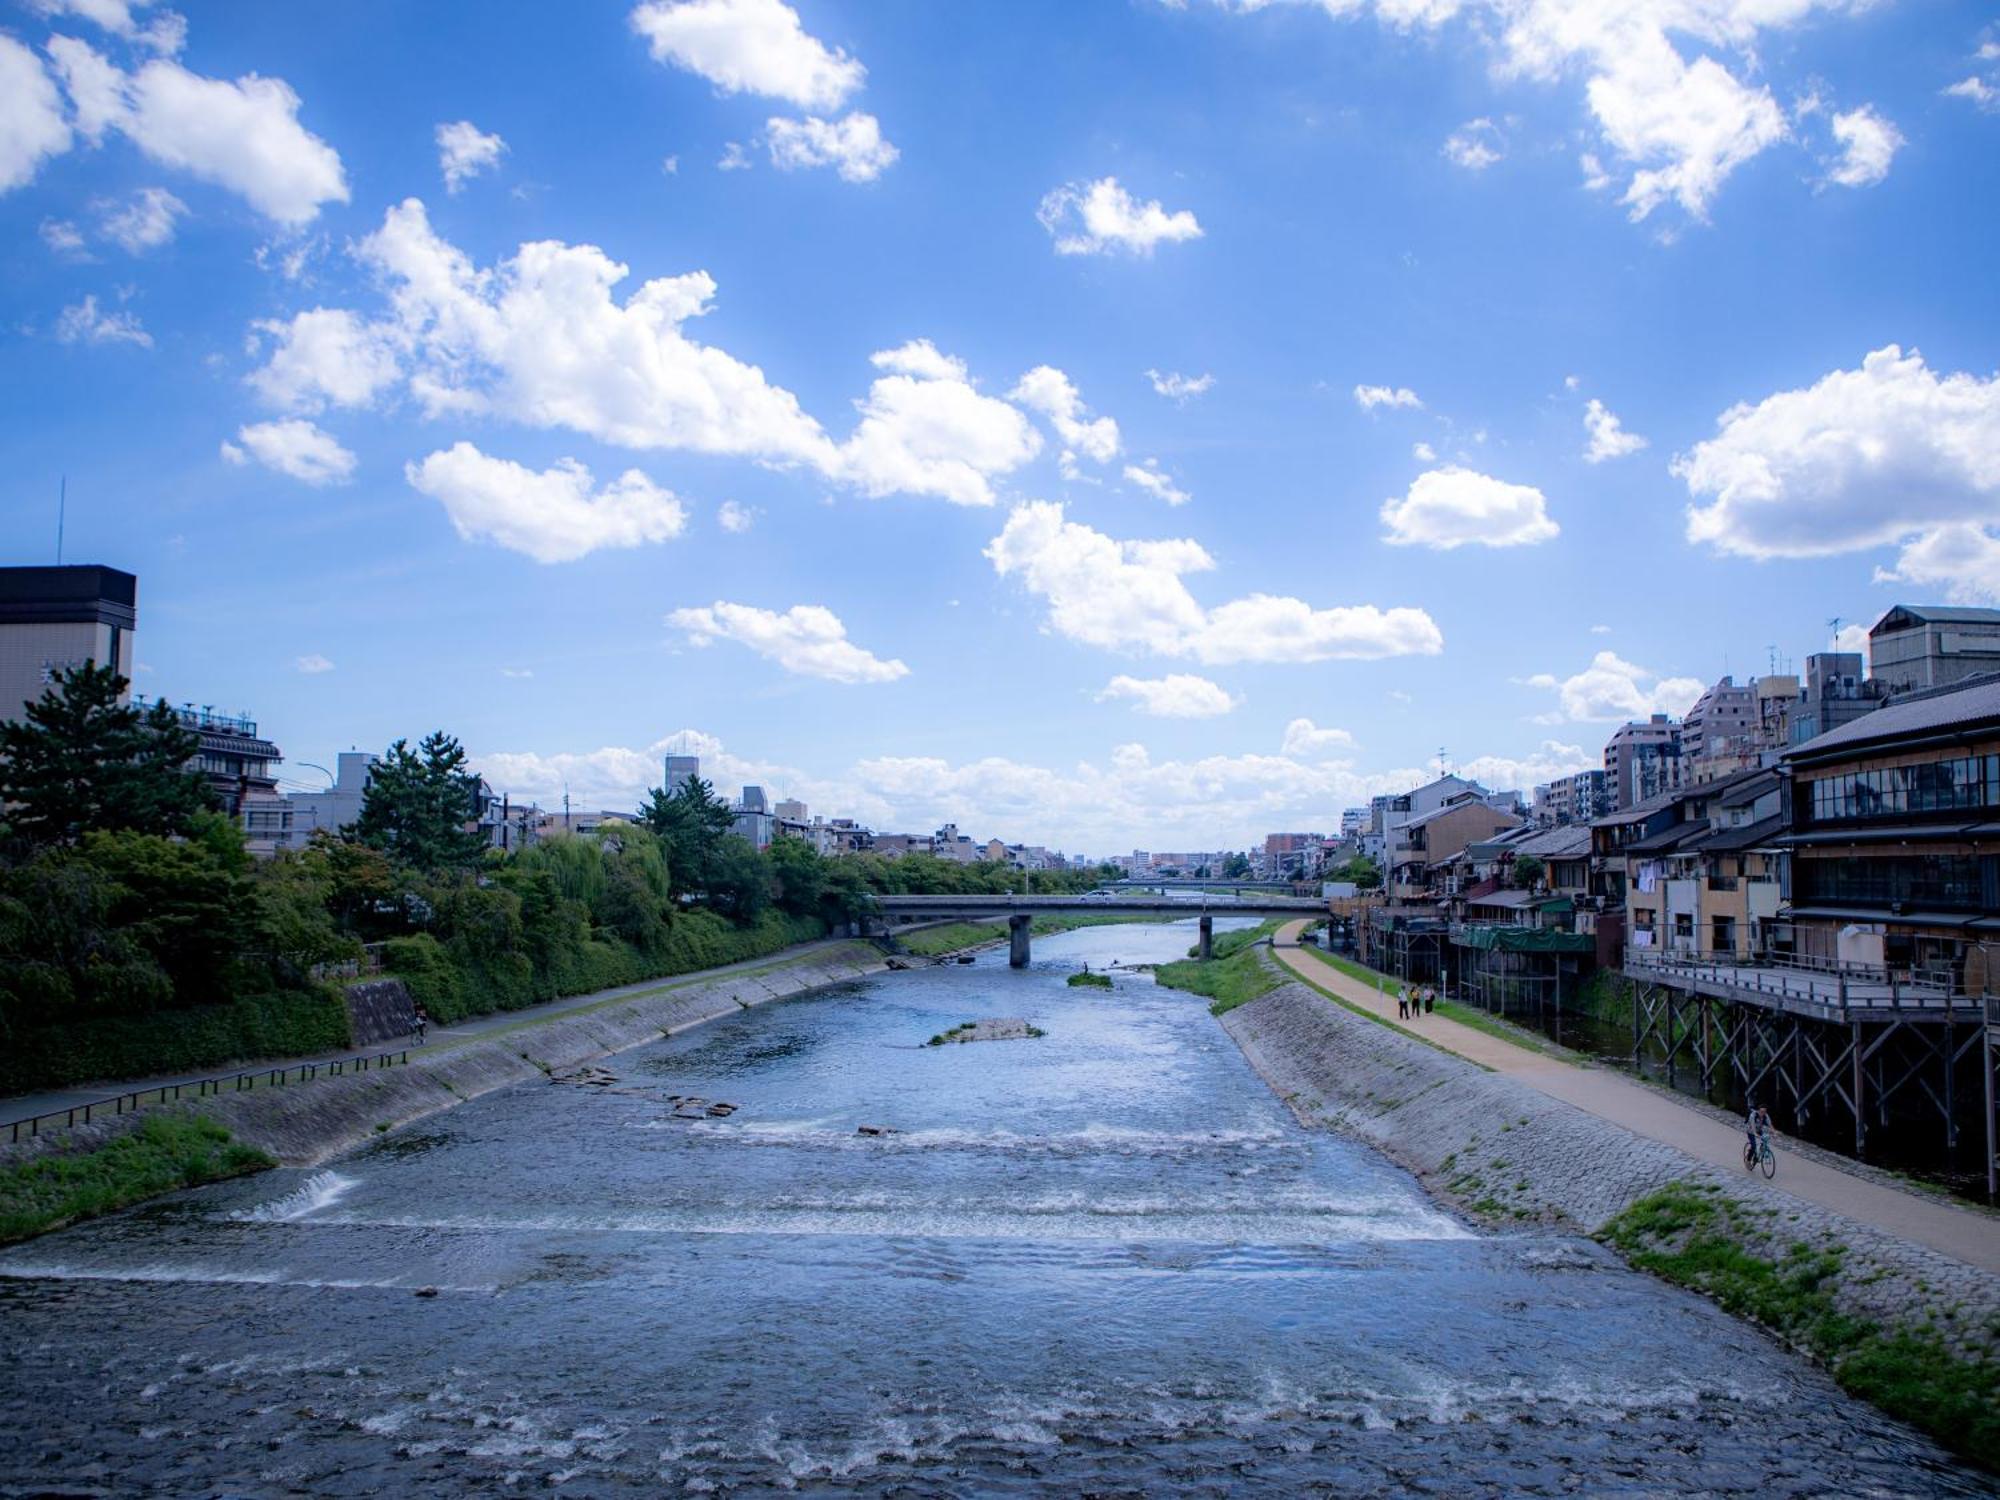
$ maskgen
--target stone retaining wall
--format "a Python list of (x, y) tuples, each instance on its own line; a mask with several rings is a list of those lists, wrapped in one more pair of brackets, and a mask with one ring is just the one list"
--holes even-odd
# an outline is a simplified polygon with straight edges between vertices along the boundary
[(1707, 1185), (1764, 1226), (1777, 1256), (1799, 1243), (1814, 1249), (1845, 1247), (1845, 1271), (1834, 1293), (1843, 1310), (1890, 1327), (1933, 1320), (1949, 1345), (1975, 1359), (2000, 1354), (2000, 1276), (1729, 1173), (1350, 1011), (1295, 980), (1226, 1014), (1221, 1022), (1259, 1073), (1302, 1122), (1338, 1129), (1364, 1140), (1416, 1175), (1432, 1194), (1490, 1224), (1552, 1222), (1590, 1233), (1637, 1200), (1678, 1181)]
[(373, 1138), (381, 1125), (397, 1127), (477, 1096), (660, 1039), (741, 1009), (865, 978), (884, 969), (879, 953), (857, 943), (763, 969), (722, 975), (708, 980), (663, 981), (661, 989), (536, 1020), (471, 1041), (412, 1051), (410, 1064), (152, 1107), (0, 1149), (0, 1166), (49, 1152), (92, 1148), (168, 1110), (206, 1116), (287, 1165), (315, 1165)]

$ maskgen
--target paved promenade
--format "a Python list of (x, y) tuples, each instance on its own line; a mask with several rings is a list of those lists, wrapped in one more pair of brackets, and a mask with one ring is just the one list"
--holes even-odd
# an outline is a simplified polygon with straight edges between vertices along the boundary
[[(1274, 945), (1277, 960), (1309, 983), (1409, 1033), (1649, 1139), (1668, 1144), (1715, 1166), (1741, 1172), (1742, 1133), (1612, 1069), (1580, 1067), (1435, 1014), (1406, 1022), (1396, 1021), (1395, 994), (1351, 978), (1297, 943), (1305, 923), (1292, 923), (1278, 930)], [(1773, 1186), (1787, 1194), (1911, 1240), (1984, 1270), (2000, 1272), (2000, 1218), (1972, 1207), (1885, 1185), (1785, 1150), (1780, 1137), (1778, 1176)]]

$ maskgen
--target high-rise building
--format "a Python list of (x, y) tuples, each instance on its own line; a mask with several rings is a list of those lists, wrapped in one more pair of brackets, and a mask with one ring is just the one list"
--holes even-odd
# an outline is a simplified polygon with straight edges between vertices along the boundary
[(773, 813), (779, 820), (800, 823), (806, 822), (808, 817), (807, 804), (797, 799), (781, 799), (774, 804)]
[(1539, 822), (1556, 825), (1585, 824), (1612, 811), (1608, 773), (1601, 769), (1590, 769), (1559, 778), (1536, 790), (1536, 815)]
[(685, 783), (700, 778), (700, 762), (698, 756), (686, 755), (666, 755), (664, 759), (664, 789), (670, 796), (676, 794)]
[(1683, 779), (1681, 725), (1665, 714), (1653, 714), (1649, 720), (1629, 722), (1614, 733), (1604, 750), (1604, 766), (1614, 812), (1622, 810), (1681, 786)]
[(1953, 685), (1976, 675), (2000, 671), (2000, 610), (1899, 605), (1889, 610), (1872, 628), (1869, 635), (1870, 674), (1890, 695)]
[(740, 811), (762, 814), (770, 812), (763, 787), (755, 785), (745, 785), (742, 789), (739, 807)]
[(43, 696), (58, 671), (79, 667), (87, 661), (111, 667), (129, 681), (132, 675), (136, 608), (136, 577), (128, 573), (98, 565), (0, 567), (0, 720), (17, 718), (25, 706)]
[(1880, 706), (1884, 696), (1881, 682), (1867, 678), (1861, 653), (1829, 652), (1808, 656), (1805, 681), (1790, 718), (1789, 737), (1792, 744), (1800, 744), (1856, 719)]

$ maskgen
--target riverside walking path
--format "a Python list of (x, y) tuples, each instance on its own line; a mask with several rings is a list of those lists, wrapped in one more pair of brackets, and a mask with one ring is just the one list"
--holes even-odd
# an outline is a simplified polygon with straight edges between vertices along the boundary
[[(431, 1022), (425, 1052), (520, 1025), (636, 995), (653, 993), (705, 982), (715, 978), (793, 961), (855, 940), (842, 938), (826, 938), (788, 947), (760, 957), (550, 1001), (519, 1009), (497, 1011), (456, 1021), (448, 1027)], [(146, 1078), (85, 1083), (39, 1093), (0, 1097), (0, 1124), (109, 1101), (133, 1093), (193, 1084), (202, 1079), (334, 1061), (417, 1048), (415, 1033), (406, 1037), (319, 1054), (261, 1060)]]
[[(1397, 1021), (1394, 988), (1379, 990), (1342, 972), (1297, 943), (1305, 922), (1293, 922), (1276, 931), (1273, 948), (1278, 961), (1314, 987), (1401, 1030), (1647, 1138), (1664, 1143), (1717, 1167), (1742, 1171), (1743, 1131), (1676, 1102), (1672, 1097), (1609, 1069), (1582, 1067), (1436, 1014), (1407, 1022)], [(2000, 1273), (2000, 1216), (1881, 1183), (1790, 1152), (1782, 1152), (1775, 1189), (1921, 1244), (1973, 1266)]]

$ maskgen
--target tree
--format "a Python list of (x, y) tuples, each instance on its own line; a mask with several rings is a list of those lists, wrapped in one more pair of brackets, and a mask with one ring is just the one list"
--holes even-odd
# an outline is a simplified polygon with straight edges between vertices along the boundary
[(752, 923), (767, 910), (772, 901), (772, 879), (769, 862), (748, 840), (732, 835), (720, 840), (711, 862), (711, 874), (707, 894), (709, 905), (717, 912), (740, 924)]
[(163, 702), (143, 711), (121, 700), (130, 684), (111, 668), (88, 664), (57, 673), (51, 690), (25, 708), (22, 719), (0, 724), (0, 805), (16, 804), (8, 816), (16, 833), (35, 843), (74, 843), (93, 830), (120, 830), (159, 835), (185, 834), (198, 813), (214, 805), (205, 778), (188, 768), (201, 742)]
[(812, 846), (797, 837), (785, 836), (773, 840), (767, 855), (772, 875), (778, 887), (778, 902), (782, 909), (793, 915), (808, 915), (818, 910), (827, 885), (826, 863)]
[(652, 788), (647, 802), (638, 812), (639, 821), (660, 838), (676, 892), (694, 894), (710, 892), (721, 842), (731, 834), (735, 816), (727, 804), (714, 795), (711, 783), (691, 776), (671, 793), (661, 788)]
[(479, 813), (479, 779), (466, 769), (467, 757), (458, 740), (439, 730), (425, 737), (415, 751), (400, 738), (371, 772), (354, 832), (358, 841), (424, 873), (467, 870), (480, 861), (487, 844), (473, 824)]
[(1222, 873), (1226, 879), (1238, 879), (1246, 877), (1250, 874), (1250, 863), (1246, 856), (1241, 853), (1232, 853), (1225, 860)]
[(1511, 870), (1511, 883), (1518, 888), (1532, 890), (1545, 876), (1546, 864), (1540, 857), (1523, 853), (1513, 860)]
[(1332, 880), (1352, 882), (1359, 890), (1369, 890), (1377, 888), (1383, 883), (1379, 866), (1371, 859), (1364, 855), (1355, 855), (1332, 872)]

